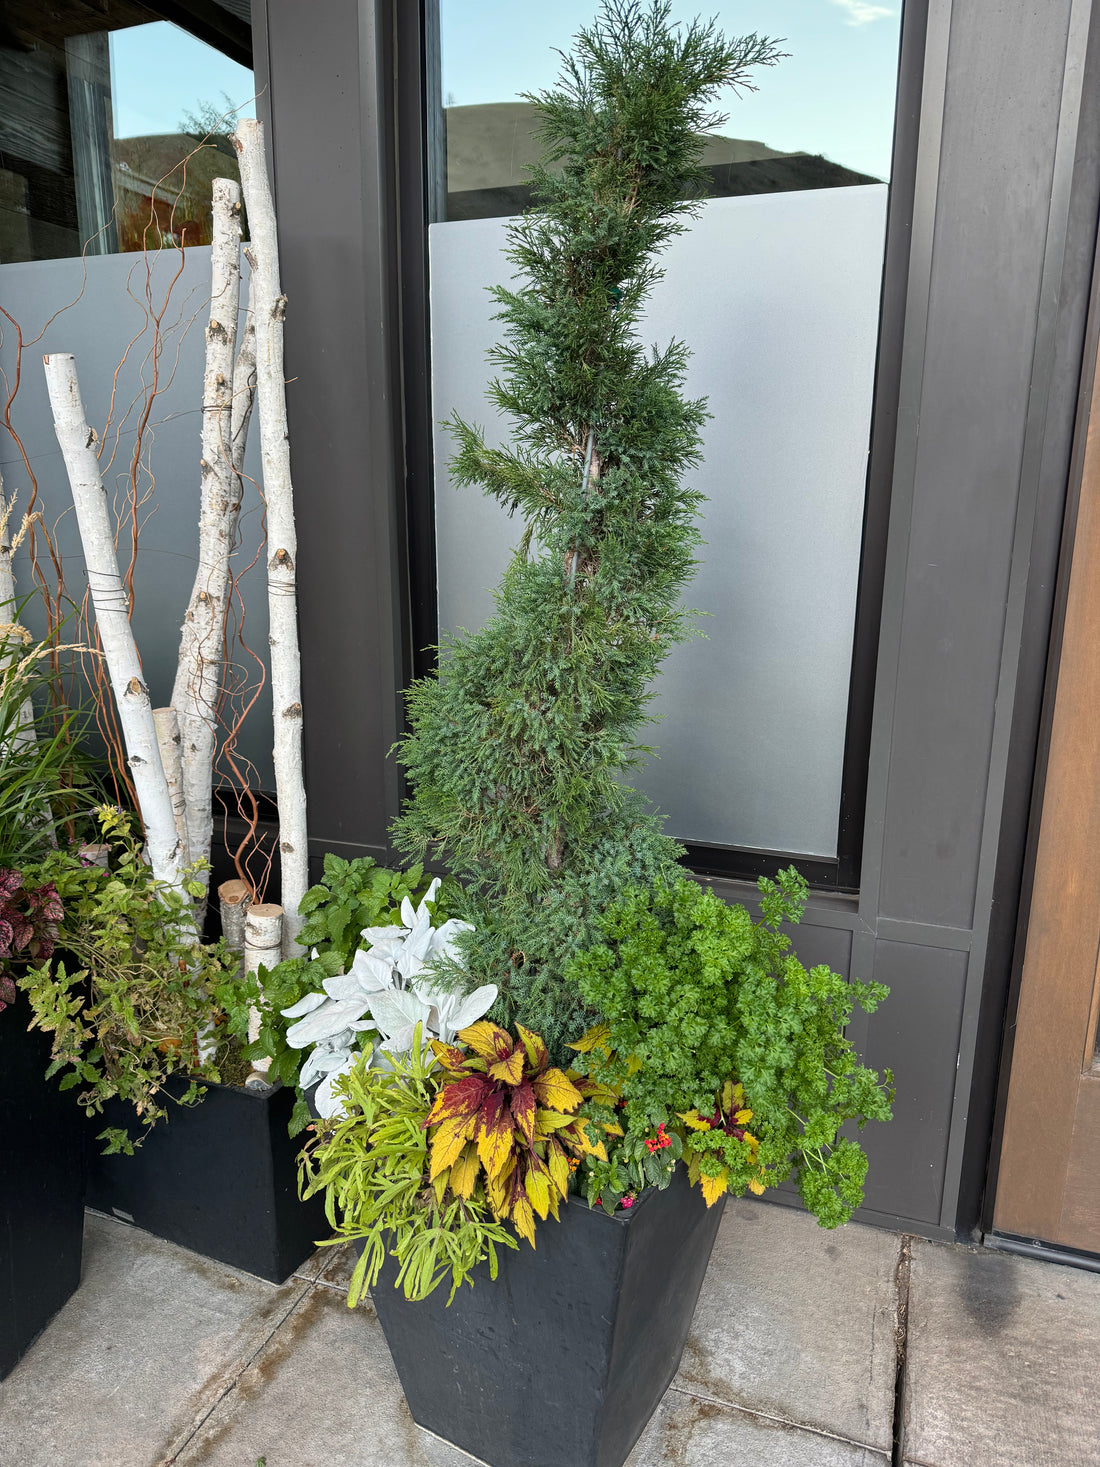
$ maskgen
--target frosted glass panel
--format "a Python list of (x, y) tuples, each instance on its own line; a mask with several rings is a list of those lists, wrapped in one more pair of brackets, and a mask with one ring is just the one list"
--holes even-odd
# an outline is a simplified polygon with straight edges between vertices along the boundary
[[(885, 231), (885, 184), (712, 199), (693, 226), (669, 247), (643, 326), (644, 338), (662, 345), (675, 335), (694, 350), (686, 390), (709, 397), (711, 414), (695, 484), (709, 499), (699, 520), (706, 543), (687, 604), (700, 609), (702, 637), (675, 651), (665, 664), (652, 710), (662, 718), (642, 739), (660, 750), (635, 781), (668, 816), (670, 832), (685, 840), (835, 857)], [(490, 443), (507, 441), (508, 425), (485, 400), (486, 352), (500, 334), (485, 287), (511, 277), (503, 252), (507, 219), (485, 218), (432, 225), (430, 235), (434, 417), (442, 420), (452, 409), (486, 427)], [(476, 491), (456, 491), (445, 468), (454, 447), (446, 430), (437, 427), (435, 448), (440, 627), (476, 629), (492, 613), (492, 592), (522, 527)]]

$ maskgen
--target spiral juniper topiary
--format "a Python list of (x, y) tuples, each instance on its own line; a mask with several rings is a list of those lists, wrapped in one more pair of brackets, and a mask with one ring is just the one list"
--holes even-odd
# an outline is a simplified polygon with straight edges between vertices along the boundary
[(416, 682), (408, 695), (408, 733), (399, 750), (414, 793), (394, 831), (402, 849), (443, 859), (478, 902), (478, 932), (467, 951), (472, 981), (498, 983), (502, 1023), (517, 1014), (555, 1045), (575, 1030), (580, 1001), (561, 975), (568, 958), (591, 936), (591, 919), (625, 883), (653, 881), (673, 865), (679, 851), (623, 777), (645, 751), (637, 740), (660, 661), (691, 629), (679, 598), (694, 568), (696, 494), (681, 478), (697, 461), (706, 403), (685, 398), (682, 388), (688, 352), (681, 342), (647, 351), (636, 334), (643, 303), (660, 273), (654, 259), (699, 208), (705, 176), (699, 164), (704, 134), (724, 120), (711, 109), (723, 87), (747, 87), (750, 69), (778, 59), (774, 43), (754, 35), (728, 40), (709, 23), (670, 25), (668, 1), (605, 0), (597, 22), (579, 33), (556, 88), (527, 98), (536, 105), (547, 150), (531, 181), (538, 205), (511, 225), (509, 257), (521, 276), (518, 289), (495, 288), (505, 339), (490, 356), (500, 371), (489, 398), (516, 423), (512, 448), (488, 448), (479, 430), (454, 416), (454, 475), (461, 486), (477, 486), (523, 517), (527, 534), (495, 595), (496, 613), (481, 631), (445, 642), (437, 675)]

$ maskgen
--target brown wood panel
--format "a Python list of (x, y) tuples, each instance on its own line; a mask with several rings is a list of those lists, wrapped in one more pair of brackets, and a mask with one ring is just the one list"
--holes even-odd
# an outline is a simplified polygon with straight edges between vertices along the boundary
[(1100, 1225), (1100, 1156), (1096, 1144), (1100, 1131), (1100, 1075), (1092, 1073), (1083, 1077), (1079, 1088), (1059, 1226), (1062, 1241), (1074, 1238), (1094, 1237)]
[(996, 1230), (1100, 1253), (1100, 1210), (1095, 1179), (1100, 1170), (1100, 1084), (1092, 1074), (1097, 1006), (1097, 955), (1100, 944), (1100, 372), (1094, 374), (1055, 700), (994, 1217)]

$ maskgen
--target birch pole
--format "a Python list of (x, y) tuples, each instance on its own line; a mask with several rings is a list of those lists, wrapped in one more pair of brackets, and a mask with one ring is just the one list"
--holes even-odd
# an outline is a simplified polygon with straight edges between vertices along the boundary
[[(235, 539), (242, 494), (242, 480), (234, 465), (234, 364), (240, 284), (240, 187), (232, 178), (213, 179), (213, 215), (210, 312), (207, 326), (202, 408), (201, 487), (198, 565), (182, 629), (172, 704), (178, 718), (181, 744), (182, 792), (186, 823), (184, 849), (189, 862), (209, 860), (213, 824), (211, 784), (217, 732), (217, 711), (223, 673), (223, 644), (230, 576), (230, 557)], [(195, 873), (204, 888), (195, 919), (201, 930), (207, 901), (209, 869)]]
[[(254, 904), (247, 908), (244, 924), (244, 967), (246, 974), (258, 974), (260, 966), (270, 970), (277, 965), (283, 952), (283, 930), (285, 919), (283, 908), (274, 904)], [(253, 1069), (246, 1081), (246, 1085), (255, 1086), (269, 1083), (266, 1077), (271, 1061), (265, 1056), (253, 1062)], [(250, 1044), (260, 1037), (261, 1019), (258, 1009), (250, 1009), (249, 1016), (248, 1037)]]
[(118, 569), (115, 542), (95, 448), (97, 437), (87, 422), (72, 354), (51, 353), (43, 358), (55, 429), (68, 475), (85, 558), (88, 581), (144, 829), (150, 863), (155, 877), (180, 891), (190, 912), (190, 901), (181, 885), (180, 847), (166, 778), (161, 761), (149, 692), (145, 684), (129, 618), (129, 600)]
[[(9, 642), (14, 643), (24, 634), (19, 624), (12, 556), (26, 529), (27, 519), (14, 537), (10, 533), (10, 524), (15, 506), (15, 496), (10, 502), (4, 498), (2, 474), (0, 477), (0, 632), (7, 630)], [(21, 701), (14, 737), (15, 746), (26, 746), (37, 741), (33, 708), (30, 698)], [(0, 664), (0, 677), (20, 660), (14, 644)]]
[(257, 397), (268, 530), (268, 588), (270, 659), (274, 717), (274, 763), (280, 830), (284, 957), (298, 956), (303, 950), (296, 937), (304, 921), (298, 906), (308, 887), (306, 801), (303, 777), (301, 679), (296, 592), (296, 539), (285, 399), (283, 332), (286, 298), (281, 294), (275, 216), (268, 182), (261, 123), (253, 119), (243, 119), (234, 136), (251, 235), (246, 254), (251, 267), (250, 308), (256, 334)]

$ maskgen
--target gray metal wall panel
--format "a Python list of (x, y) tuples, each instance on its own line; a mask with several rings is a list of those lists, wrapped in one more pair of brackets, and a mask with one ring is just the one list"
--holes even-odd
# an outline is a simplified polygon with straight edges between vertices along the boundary
[(935, 1223), (939, 1220), (968, 957), (966, 953), (932, 949), (918, 945), (879, 941), (876, 945), (875, 978), (891, 987), (890, 997), (868, 1020), (863, 1046), (866, 1062), (877, 1069), (892, 1068), (897, 1088), (894, 1122), (887, 1126), (869, 1123), (860, 1137), (870, 1161), (865, 1197), (866, 1209)]
[(1064, 63), (1069, 0), (1024, 6), (1016, 0), (979, 0), (953, 9), (932, 283), (920, 410), (920, 429), (892, 739), (879, 911), (895, 916), (966, 927), (972, 918), (1016, 504)]
[(392, 217), (380, 131), (385, 109), (379, 98), (375, 7), (350, 0), (303, 6), (295, 0), (267, 0), (266, 25), (283, 289), (288, 297), (286, 328), (287, 398), (298, 516), (300, 609), (311, 850), (381, 850), (393, 800), (385, 755), (396, 730), (394, 626), (400, 618), (400, 596), (394, 584), (395, 486), (388, 240)]

